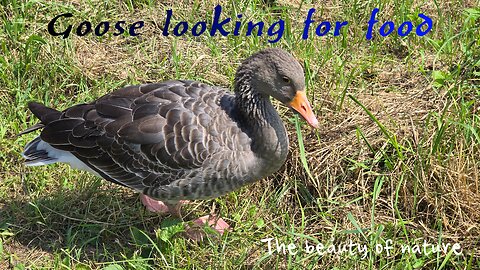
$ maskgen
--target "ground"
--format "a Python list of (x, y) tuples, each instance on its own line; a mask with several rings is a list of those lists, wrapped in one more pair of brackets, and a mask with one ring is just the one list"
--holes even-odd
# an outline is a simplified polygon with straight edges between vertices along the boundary
[[(327, 1), (317, 5), (306, 1), (263, 1), (259, 0), (222, 2), (221, 19), (233, 18), (225, 29), (232, 32), (236, 21), (242, 22), (238, 36), (208, 35), (216, 2), (164, 1), (65, 1), (60, 3), (40, 0), (2, 1), (0, 32), (0, 163), (0, 269), (233, 269), (480, 269), (480, 185), (479, 181), (480, 105), (480, 4), (471, 0), (456, 2), (418, 1), (381, 1), (373, 2)], [(148, 212), (140, 204), (138, 194), (62, 164), (43, 167), (24, 167), (20, 154), (24, 145), (36, 135), (15, 136), (38, 120), (26, 109), (28, 101), (35, 100), (59, 109), (95, 99), (123, 85), (184, 78), (230, 87), (239, 63), (254, 52), (267, 47), (281, 47), (291, 52), (304, 65), (308, 95), (320, 122), (319, 130), (312, 130), (285, 107), (275, 102), (289, 132), (290, 150), (288, 160), (279, 172), (254, 184), (214, 200), (195, 202), (184, 207), (188, 219), (207, 214), (212, 206), (233, 228), (222, 236), (211, 235), (205, 242), (194, 242), (183, 236), (184, 224), (178, 219)], [(84, 20), (91, 21), (94, 28), (101, 21), (145, 22), (138, 36), (105, 34), (101, 38), (90, 33), (83, 37), (75, 35), (76, 27)], [(208, 31), (196, 37), (190, 31), (176, 38), (173, 27), (184, 20), (191, 27), (200, 21), (206, 21)], [(401, 38), (396, 30), (386, 37), (377, 32), (387, 20), (397, 27), (409, 20), (414, 27), (409, 35)], [(335, 35), (316, 36), (315, 29), (322, 21), (349, 23)], [(60, 32), (71, 24), (74, 28), (68, 38), (48, 33), (48, 24), (56, 15), (71, 12), (74, 17), (61, 19), (55, 25)], [(285, 30), (278, 42), (273, 42), (266, 29), (281, 19), (285, 22)], [(423, 21), (419, 12), (432, 19), (432, 29), (421, 37), (414, 31)], [(263, 35), (246, 35), (249, 21), (266, 23)], [(308, 39), (302, 39), (305, 18), (311, 8), (316, 8)], [(379, 8), (372, 40), (365, 38), (373, 8)], [(170, 28), (164, 26), (167, 9), (173, 12)]]

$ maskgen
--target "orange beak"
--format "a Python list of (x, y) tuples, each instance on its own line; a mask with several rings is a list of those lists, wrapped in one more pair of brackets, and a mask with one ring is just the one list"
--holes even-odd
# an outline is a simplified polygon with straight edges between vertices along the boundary
[(308, 101), (306, 96), (305, 91), (297, 91), (295, 96), (293, 100), (288, 104), (291, 108), (295, 109), (298, 113), (300, 113), (302, 117), (306, 120), (308, 124), (314, 128), (318, 128), (319, 124), (311, 108), (309, 101)]

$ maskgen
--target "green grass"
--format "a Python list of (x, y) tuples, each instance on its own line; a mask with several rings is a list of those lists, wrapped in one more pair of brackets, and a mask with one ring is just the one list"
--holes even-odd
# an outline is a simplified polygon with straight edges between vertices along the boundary
[[(185, 20), (191, 25), (200, 20), (210, 22), (216, 1), (171, 1), (161, 4), (154, 1), (75, 1), (58, 3), (40, 0), (0, 1), (0, 164), (0, 269), (324, 269), (480, 269), (480, 263), (480, 187), (479, 179), (480, 107), (480, 11), (478, 1), (464, 0), (459, 2), (419, 1), (334, 1), (323, 3), (251, 0), (222, 2), (223, 16), (236, 21), (236, 15), (242, 12), (244, 23), (238, 36), (162, 37), (161, 33), (166, 9), (173, 9), (172, 25)], [(187, 220), (208, 213), (213, 206), (234, 229), (220, 237), (212, 237), (201, 243), (194, 243), (182, 236), (184, 222), (150, 213), (143, 209), (135, 193), (64, 165), (30, 168), (23, 166), (20, 154), (24, 145), (36, 135), (14, 136), (37, 121), (26, 108), (28, 101), (35, 100), (60, 109), (97, 98), (124, 85), (178, 78), (193, 79), (229, 87), (240, 62), (254, 52), (269, 46), (286, 48), (305, 65), (307, 94), (320, 121), (320, 129), (314, 132), (284, 107), (278, 106), (290, 135), (290, 156), (284, 167), (275, 175), (220, 198), (186, 206)], [(64, 27), (86, 20), (94, 22), (125, 20), (129, 23), (144, 19), (146, 25), (140, 37), (118, 36), (53, 38), (47, 31), (47, 22), (56, 15), (72, 11), (74, 17), (58, 25)], [(430, 33), (422, 37), (375, 36), (370, 42), (365, 39), (367, 22), (374, 7), (380, 8), (375, 30), (385, 21), (419, 23), (418, 12), (432, 18), (434, 25)], [(245, 37), (246, 21), (264, 21), (266, 27), (279, 19), (285, 20), (285, 34), (278, 43), (270, 44), (266, 35)], [(367, 247), (365, 253), (320, 254), (304, 250), (306, 241), (311, 245), (337, 246), (352, 242)], [(425, 241), (436, 245), (460, 243), (462, 255), (451, 252), (425, 253), (402, 252), (402, 247), (421, 245)], [(314, 36), (315, 27), (321, 20), (350, 22), (339, 35)], [(297, 253), (270, 252), (262, 239), (275, 238), (280, 244), (295, 244)], [(303, 22), (311, 6), (316, 9), (308, 40), (302, 40)], [(376, 253), (375, 248), (393, 242), (391, 253)]]

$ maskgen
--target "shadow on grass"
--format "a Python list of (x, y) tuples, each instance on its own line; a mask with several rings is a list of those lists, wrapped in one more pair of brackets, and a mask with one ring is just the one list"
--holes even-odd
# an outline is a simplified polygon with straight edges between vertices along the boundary
[(141, 251), (143, 256), (143, 248), (148, 245), (148, 237), (156, 239), (154, 231), (167, 223), (175, 225), (181, 221), (171, 219), (146, 211), (138, 199), (138, 195), (121, 188), (107, 189), (101, 189), (101, 185), (93, 185), (81, 191), (77, 189), (64, 189), (31, 199), (24, 197), (17, 200), (0, 202), (0, 235), (11, 235), (3, 245), (20, 244), (30, 250), (40, 250), (55, 254), (64, 251), (79, 260), (109, 261), (129, 258), (135, 252)]

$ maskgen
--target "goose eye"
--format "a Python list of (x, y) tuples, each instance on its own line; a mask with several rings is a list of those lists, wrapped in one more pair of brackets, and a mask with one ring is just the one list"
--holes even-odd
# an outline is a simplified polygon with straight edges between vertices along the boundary
[(290, 83), (290, 79), (288, 77), (284, 76), (283, 75), (282, 80), (286, 83)]

